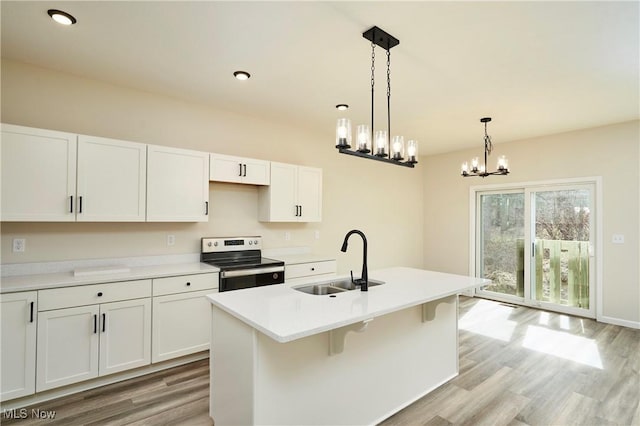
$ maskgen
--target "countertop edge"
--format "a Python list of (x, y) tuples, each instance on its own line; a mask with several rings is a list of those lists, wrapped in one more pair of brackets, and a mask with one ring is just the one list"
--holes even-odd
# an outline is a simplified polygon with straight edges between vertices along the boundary
[(55, 273), (26, 275), (2, 277), (0, 285), (0, 294), (6, 294), (27, 291), (34, 291), (87, 285), (162, 278), (184, 275), (195, 275), (220, 272), (218, 268), (202, 263), (188, 263), (184, 264), (158, 265), (139, 267), (133, 267), (127, 272), (109, 273), (96, 275), (77, 277), (73, 275), (73, 271)]

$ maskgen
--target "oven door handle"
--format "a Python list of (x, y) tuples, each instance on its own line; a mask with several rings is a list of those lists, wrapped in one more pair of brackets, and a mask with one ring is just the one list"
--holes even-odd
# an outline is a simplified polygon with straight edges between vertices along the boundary
[(225, 278), (229, 278), (247, 276), (257, 275), (261, 274), (277, 272), (284, 272), (284, 266), (278, 266), (274, 267), (270, 267), (251, 269), (240, 270), (226, 271), (222, 271), (219, 276), (224, 279)]

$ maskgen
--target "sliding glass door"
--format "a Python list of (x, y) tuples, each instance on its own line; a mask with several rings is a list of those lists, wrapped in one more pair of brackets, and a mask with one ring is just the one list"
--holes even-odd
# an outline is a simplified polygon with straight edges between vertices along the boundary
[(486, 291), (508, 296), (524, 297), (524, 262), (523, 255), (525, 228), (524, 193), (520, 191), (511, 191), (509, 192), (494, 192), (480, 193), (478, 197), (479, 214), (478, 221), (478, 261), (476, 269), (481, 277), (492, 279), (492, 284), (484, 288)]
[(595, 317), (593, 284), (594, 280), (594, 184), (580, 184), (522, 188), (502, 191), (477, 191), (476, 200), (476, 275), (491, 279), (493, 284), (484, 287), (478, 294), (486, 297), (584, 316)]

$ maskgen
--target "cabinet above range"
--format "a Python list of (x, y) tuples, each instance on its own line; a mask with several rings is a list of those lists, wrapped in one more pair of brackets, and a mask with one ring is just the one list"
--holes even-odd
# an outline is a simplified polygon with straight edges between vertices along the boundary
[(251, 185), (270, 185), (270, 161), (254, 159), (211, 153), (210, 156), (210, 181), (250, 184)]

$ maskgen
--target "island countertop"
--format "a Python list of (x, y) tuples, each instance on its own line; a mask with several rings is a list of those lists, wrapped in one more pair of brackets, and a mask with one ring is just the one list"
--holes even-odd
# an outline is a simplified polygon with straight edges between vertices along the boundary
[(396, 267), (369, 272), (369, 278), (385, 282), (381, 285), (370, 287), (368, 292), (355, 290), (339, 293), (333, 297), (308, 294), (282, 284), (213, 294), (207, 296), (213, 305), (225, 311), (278, 342), (284, 343), (327, 331), (428, 302), (444, 298), (475, 287), (488, 284), (491, 280), (404, 267)]

